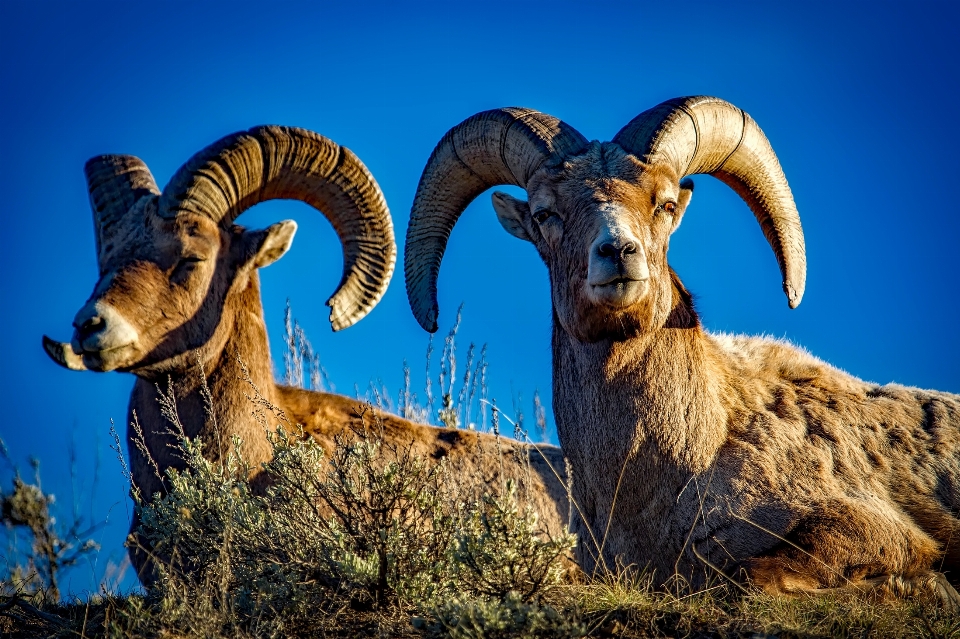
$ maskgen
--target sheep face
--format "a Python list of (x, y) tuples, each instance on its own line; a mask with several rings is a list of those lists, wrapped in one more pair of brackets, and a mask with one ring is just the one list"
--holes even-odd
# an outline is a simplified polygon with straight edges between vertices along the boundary
[(143, 197), (119, 222), (112, 234), (113, 241), (100, 250), (101, 277), (89, 299), (75, 316), (71, 347), (87, 369), (98, 371), (132, 371), (143, 377), (165, 376), (174, 370), (183, 369), (190, 354), (199, 348), (201, 357), (219, 352), (231, 329), (233, 314), (224, 310), (239, 303), (244, 290), (256, 285), (255, 269), (277, 260), (289, 247), (297, 226), (292, 221), (282, 222), (262, 231), (247, 231), (237, 225), (225, 229), (204, 215), (190, 215), (167, 219), (156, 214), (156, 197)]
[(646, 164), (613, 143), (594, 143), (582, 153), (536, 172), (527, 185), (528, 201), (519, 200), (499, 191), (493, 194), (493, 204), (502, 226), (513, 235), (534, 244), (550, 273), (553, 302), (557, 317), (564, 330), (585, 343), (608, 338), (622, 338), (665, 325), (673, 306), (673, 279), (666, 259), (670, 236), (678, 226), (692, 194), (693, 183), (687, 179), (681, 184), (674, 170), (666, 164)]

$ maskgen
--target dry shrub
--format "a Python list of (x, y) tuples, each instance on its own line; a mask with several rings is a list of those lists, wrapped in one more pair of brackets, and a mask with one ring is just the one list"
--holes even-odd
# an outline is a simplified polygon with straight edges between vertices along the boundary
[(100, 527), (95, 524), (87, 524), (76, 511), (67, 517), (57, 517), (55, 496), (44, 491), (41, 484), (39, 460), (31, 459), (34, 474), (32, 481), (25, 479), (9, 458), (4, 442), (0, 438), (0, 457), (13, 469), (12, 488), (8, 493), (0, 487), (0, 522), (6, 530), (7, 547), (0, 557), (0, 601), (6, 599), (21, 600), (35, 604), (60, 602), (60, 583), (63, 573), (89, 555), (99, 551), (99, 545), (89, 537)]
[[(259, 495), (249, 484), (250, 470), (242, 460), (242, 442), (235, 441), (224, 464), (207, 461), (198, 442), (182, 439), (186, 471), (167, 471), (168, 493), (141, 505), (141, 533), (157, 559), (159, 578), (149, 599), (157, 623), (213, 636), (240, 632), (268, 636), (332, 629), (359, 622), (408, 628), (411, 613), (430, 619), (449, 612), (441, 603), (460, 597), (487, 611), (503, 603), (509, 611), (531, 603), (562, 581), (561, 558), (575, 542), (569, 533), (553, 539), (539, 529), (535, 512), (518, 508), (512, 484), (495, 493), (474, 493), (449, 478), (445, 461), (427, 461), (412, 454), (410, 446), (398, 446), (381, 440), (377, 417), (364, 410), (352, 432), (339, 435), (329, 455), (311, 438), (278, 427), (269, 435), (274, 454), (258, 479), (268, 486)], [(187, 593), (207, 593), (198, 598)]]

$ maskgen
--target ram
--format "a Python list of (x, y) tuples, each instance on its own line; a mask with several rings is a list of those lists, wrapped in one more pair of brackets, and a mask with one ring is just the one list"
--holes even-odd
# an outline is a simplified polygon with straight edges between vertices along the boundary
[[(131, 155), (96, 156), (87, 163), (86, 172), (95, 224), (100, 278), (88, 302), (76, 313), (72, 343), (56, 342), (44, 336), (44, 349), (59, 365), (76, 370), (132, 372), (137, 378), (130, 398), (128, 423), (136, 417), (155, 468), (134, 442), (135, 428), (127, 428), (132, 480), (146, 497), (164, 489), (158, 473), (184, 466), (158, 402), (158, 387), (172, 389), (187, 436), (201, 439), (206, 457), (216, 461), (235, 435), (243, 441), (243, 455), (255, 470), (271, 457), (271, 447), (249, 399), (252, 381), (264, 398), (328, 448), (335, 435), (357, 424), (357, 400), (275, 384), (256, 270), (279, 259), (290, 247), (297, 224), (283, 220), (264, 230), (247, 230), (233, 223), (242, 212), (260, 202), (277, 198), (300, 199), (323, 213), (335, 228), (343, 247), (344, 273), (337, 290), (328, 302), (333, 330), (345, 329), (365, 316), (381, 298), (393, 273), (396, 251), (391, 218), (381, 191), (366, 167), (347, 149), (314, 132), (287, 127), (260, 127), (225, 137), (197, 154), (178, 170), (161, 194), (145, 164)], [(520, 493), (541, 514), (541, 522), (548, 530), (559, 531), (567, 515), (563, 456), (552, 446), (532, 447), (470, 431), (436, 428), (382, 415), (384, 440), (427, 458), (448, 457), (465, 479), (495, 485), (506, 476), (529, 483)], [(131, 547), (131, 558), (141, 577), (147, 579), (145, 554)], [(212, 408), (205, 405), (200, 366), (212, 397)]]
[(414, 315), (427, 331), (437, 330), (436, 282), (447, 238), (465, 206), (487, 188), (506, 183), (526, 189), (527, 202), (494, 192), (492, 204), (504, 229), (535, 246), (549, 272), (553, 311), (553, 403), (561, 446), (572, 467), (572, 496), (580, 514), (578, 559), (586, 571), (623, 566), (651, 569), (659, 585), (678, 575), (696, 587), (723, 577), (748, 581), (772, 593), (841, 588), (905, 594), (933, 591), (954, 607), (960, 598), (939, 570), (960, 578), (960, 396), (893, 385), (879, 386), (861, 381), (781, 340), (710, 334), (702, 327), (688, 292), (667, 262), (668, 243), (692, 196), (691, 174), (712, 174), (734, 189), (751, 208), (778, 260), (789, 305), (796, 308), (805, 290), (805, 251), (800, 219), (783, 171), (765, 135), (748, 115), (728, 102), (706, 96), (672, 99), (638, 115), (609, 142), (590, 142), (563, 121), (530, 109), (505, 108), (476, 114), (447, 132), (430, 157), (417, 190), (406, 240), (405, 271), (408, 296)]

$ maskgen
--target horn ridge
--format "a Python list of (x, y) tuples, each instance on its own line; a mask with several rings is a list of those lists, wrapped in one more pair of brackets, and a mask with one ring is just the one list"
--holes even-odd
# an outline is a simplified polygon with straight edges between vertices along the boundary
[(160, 191), (151, 173), (145, 163), (135, 156), (127, 155), (108, 154), (93, 157), (85, 163), (84, 170), (94, 222), (96, 248), (102, 276), (103, 256), (111, 250), (111, 239), (118, 224), (142, 197), (159, 195)]
[(528, 181), (549, 159), (569, 156), (586, 145), (586, 139), (574, 129), (556, 118), (532, 109), (517, 107), (504, 107), (475, 114), (449, 130), (433, 150), (421, 176), (415, 196), (405, 242), (405, 276), (408, 299), (415, 316), (423, 328), (431, 332), (437, 331), (437, 281), (441, 261), (451, 232), (463, 210), (484, 190), (497, 185), (510, 184), (525, 188)]
[(613, 141), (629, 152), (649, 162), (664, 162), (672, 166), (680, 178), (700, 172), (713, 175), (731, 187), (750, 207), (775, 255), (783, 278), (783, 288), (792, 309), (800, 303), (805, 288), (806, 260), (802, 228), (794, 200), (785, 176), (769, 141), (750, 115), (727, 101), (707, 96), (693, 96), (668, 100), (638, 115), (615, 136)]
[(372, 175), (352, 152), (323, 136), (308, 130), (278, 126), (261, 126), (226, 136), (197, 153), (177, 171), (161, 195), (158, 214), (167, 219), (186, 214), (204, 215), (226, 227), (248, 208), (269, 199), (294, 199), (302, 201), (319, 210), (332, 224), (343, 246), (344, 272), (337, 290), (327, 303), (331, 308), (331, 323), (335, 331), (350, 326), (371, 310), (385, 292), (394, 268), (396, 251), (392, 222), (385, 199)]

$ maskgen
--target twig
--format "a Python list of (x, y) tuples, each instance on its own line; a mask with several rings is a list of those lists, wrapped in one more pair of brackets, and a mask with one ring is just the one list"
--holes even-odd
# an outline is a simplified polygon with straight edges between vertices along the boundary
[(719, 575), (727, 580), (745, 594), (749, 594), (749, 591), (743, 586), (712, 563), (705, 557), (700, 554), (695, 545), (691, 545), (691, 550), (697, 558), (707, 566), (713, 570)]
[(141, 427), (138, 421), (136, 410), (132, 410), (132, 420), (130, 424), (134, 431), (135, 435), (132, 439), (137, 448), (149, 462), (153, 469), (155, 475), (160, 481), (162, 486), (164, 483), (164, 478), (159, 470), (158, 466), (147, 446), (145, 441), (145, 437)]
[(195, 350), (194, 353), (196, 360), (200, 382), (200, 392), (203, 402), (204, 410), (207, 416), (212, 422), (217, 439), (218, 452), (221, 465), (223, 462), (223, 454), (221, 433), (214, 408), (212, 394), (209, 388), (200, 355), (199, 350)]
[(136, 490), (136, 486), (132, 477), (132, 475), (127, 465), (122, 452), (122, 448), (119, 436), (116, 430), (113, 419), (111, 417), (110, 422), (111, 426), (109, 431), (115, 443), (109, 447), (116, 452), (118, 460), (121, 466), (122, 474), (127, 480), (130, 483), (132, 490)]
[(0, 615), (7, 616), (14, 619), (21, 620), (17, 615), (11, 613), (12, 608), (17, 607), (21, 609), (25, 612), (37, 618), (53, 624), (61, 628), (65, 628), (69, 627), (69, 623), (60, 617), (43, 611), (35, 607), (23, 600), (18, 596), (14, 596), (5, 603), (0, 604)]
[(612, 521), (614, 512), (623, 478), (627, 464), (630, 459), (630, 454), (632, 450), (628, 449), (619, 474), (608, 516), (608, 519), (598, 552), (600, 560), (603, 564), (605, 571), (607, 567), (602, 554)]

